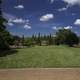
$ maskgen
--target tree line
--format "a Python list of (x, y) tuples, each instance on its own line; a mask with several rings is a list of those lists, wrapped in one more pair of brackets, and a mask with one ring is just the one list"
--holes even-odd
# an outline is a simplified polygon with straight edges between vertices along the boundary
[(79, 44), (80, 41), (78, 36), (73, 32), (69, 29), (61, 29), (57, 31), (54, 37), (52, 34), (46, 35), (44, 35), (44, 36), (39, 33), (37, 34), (39, 35), (34, 35), (33, 33), (32, 37), (24, 37), (24, 34), (22, 37), (16, 36), (14, 36), (13, 44), (11, 45), (22, 46), (35, 46), (35, 45), (39, 46), (43, 46), (56, 45), (66, 45), (72, 47)]
[(12, 36), (14, 37), (13, 44), (11, 45), (22, 46), (20, 45), (25, 46), (32, 46), (39, 45), (37, 46), (49, 45), (53, 45), (53, 38), (51, 34), (50, 35), (46, 35), (42, 36), (39, 32), (38, 35), (34, 35), (33, 33), (32, 37), (24, 37), (24, 34), (22, 37), (16, 36)]

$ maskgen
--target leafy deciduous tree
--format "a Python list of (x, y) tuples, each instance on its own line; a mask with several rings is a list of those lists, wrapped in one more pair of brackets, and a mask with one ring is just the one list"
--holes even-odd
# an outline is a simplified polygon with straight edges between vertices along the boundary
[(55, 42), (57, 45), (61, 44), (65, 44), (71, 46), (72, 46), (79, 43), (79, 39), (77, 35), (69, 29), (62, 29), (58, 30), (58, 32), (56, 34)]

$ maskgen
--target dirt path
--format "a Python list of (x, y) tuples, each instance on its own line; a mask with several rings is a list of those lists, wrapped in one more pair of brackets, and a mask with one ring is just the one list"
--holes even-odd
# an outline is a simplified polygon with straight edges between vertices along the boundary
[(80, 69), (63, 69), (57, 68), (59, 69), (54, 68), (56, 69), (20, 69), (6, 70), (0, 70), (0, 80), (80, 80)]

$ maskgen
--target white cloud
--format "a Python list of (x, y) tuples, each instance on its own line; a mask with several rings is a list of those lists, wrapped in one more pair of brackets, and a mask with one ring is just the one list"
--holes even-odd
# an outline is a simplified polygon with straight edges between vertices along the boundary
[(51, 28), (54, 30), (65, 29), (72, 29), (72, 26), (61, 27), (57, 27), (55, 26)]
[(10, 22), (6, 23), (10, 26), (13, 26), (14, 24)]
[(20, 24), (29, 23), (29, 20), (27, 19), (28, 20), (20, 18), (15, 18), (17, 19), (9, 19), (9, 22)]
[(32, 27), (27, 24), (25, 24), (24, 27), (26, 29), (31, 29)]
[(25, 20), (21, 19), (14, 19), (13, 22), (16, 23), (25, 23)]
[[(17, 18), (16, 16), (7, 13), (3, 13), (4, 17), (8, 20), (8, 23), (4, 23), (4, 25), (8, 25), (8, 26), (14, 26), (15, 24), (21, 24), (19, 25), (21, 27), (25, 28), (25, 29), (31, 29), (31, 26), (30, 26), (30, 20), (29, 19)], [(21, 26), (20, 25), (21, 25)]]
[(80, 19), (75, 19), (77, 20), (73, 23), (76, 25), (79, 25), (80, 27)]
[(65, 2), (69, 4), (70, 5), (80, 5), (80, 0), (62, 0)]
[(57, 10), (61, 12), (62, 11), (66, 11), (67, 9), (67, 7), (64, 7)]
[(54, 30), (57, 30), (57, 27), (55, 26), (51, 28)]
[(51, 5), (54, 1), (55, 0), (50, 0)]
[(41, 21), (45, 22), (50, 20), (54, 18), (54, 15), (52, 14), (47, 14), (42, 16), (41, 15), (40, 21)]
[(64, 27), (64, 29), (72, 29), (72, 26), (66, 26), (68, 27)]
[(63, 28), (61, 27), (57, 27), (55, 26), (51, 28), (54, 30), (58, 30)]
[(24, 5), (16, 5), (18, 6), (14, 6), (14, 8), (19, 9), (24, 9)]

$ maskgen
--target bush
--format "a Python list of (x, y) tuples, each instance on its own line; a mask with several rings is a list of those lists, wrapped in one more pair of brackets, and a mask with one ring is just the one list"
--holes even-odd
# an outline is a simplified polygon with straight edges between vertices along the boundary
[(24, 41), (24, 46), (28, 46), (29, 47), (34, 45), (33, 41), (31, 40), (33, 39), (28, 39)]

